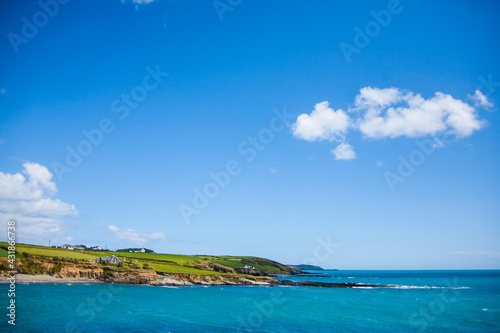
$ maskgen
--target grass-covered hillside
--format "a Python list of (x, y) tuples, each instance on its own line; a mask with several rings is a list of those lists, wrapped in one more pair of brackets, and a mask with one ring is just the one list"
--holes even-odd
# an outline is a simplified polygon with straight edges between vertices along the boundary
[[(293, 274), (301, 272), (293, 267), (287, 266), (271, 260), (253, 257), (217, 256), (195, 255), (185, 255), (150, 253), (139, 253), (104, 251), (76, 250), (69, 250), (58, 248), (21, 244), (16, 244), (16, 255), (19, 260), (34, 259), (51, 261), (80, 263), (88, 265), (98, 265), (94, 263), (96, 258), (114, 255), (120, 259), (121, 263), (114, 268), (118, 269), (149, 270), (153, 269), (159, 273), (183, 273), (203, 275), (210, 274), (214, 275), (223, 274), (233, 274), (237, 273), (262, 275), (271, 274)], [(7, 259), (7, 243), (0, 243), (0, 261), (3, 261), (2, 266), (6, 267), (5, 263)], [(246, 270), (242, 268), (245, 264), (256, 268), (251, 270)]]

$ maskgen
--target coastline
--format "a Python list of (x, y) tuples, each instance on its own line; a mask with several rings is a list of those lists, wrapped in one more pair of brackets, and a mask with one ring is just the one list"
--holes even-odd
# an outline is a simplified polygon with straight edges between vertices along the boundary
[[(197, 277), (193, 276), (181, 276), (159, 275), (157, 279), (139, 279), (135, 280), (113, 279), (108, 278), (104, 279), (100, 278), (72, 277), (66, 277), (54, 276), (43, 274), (33, 274), (15, 273), (15, 283), (59, 283), (63, 284), (70, 283), (77, 283), (114, 284), (142, 285), (161, 286), (192, 286), (196, 285), (213, 286), (219, 286), (223, 285), (234, 286), (240, 285), (245, 286), (270, 286), (278, 284), (273, 281), (259, 281), (241, 278), (235, 280), (217, 279), (211, 279), (204, 276)], [(0, 275), (0, 284), (4, 284), (10, 283), (10, 277), (5, 275)]]
[[(236, 280), (215, 279), (215, 280), (205, 278), (199, 279), (192, 276), (181, 276), (161, 275), (155, 280), (126, 281), (122, 280), (104, 279), (77, 277), (61, 277), (39, 274), (29, 274), (17, 273), (15, 276), (15, 283), (59, 283), (63, 284), (72, 283), (77, 283), (114, 284), (142, 285), (159, 286), (194, 286), (198, 285), (207, 286), (267, 286), (309, 287), (330, 288), (391, 288), (395, 286), (387, 285), (379, 285), (352, 283), (328, 283), (309, 281), (302, 281), (294, 282), (287, 280), (280, 281), (273, 279), (266, 281), (260, 281), (247, 279), (243, 277)], [(7, 276), (0, 276), (0, 283), (10, 283)]]
[[(104, 283), (104, 282), (96, 279), (92, 279), (80, 277), (64, 278), (57, 277), (48, 275), (38, 274), (28, 274), (16, 273), (15, 278), (16, 283)], [(0, 283), (10, 283), (8, 280), (9, 276), (0, 276)]]

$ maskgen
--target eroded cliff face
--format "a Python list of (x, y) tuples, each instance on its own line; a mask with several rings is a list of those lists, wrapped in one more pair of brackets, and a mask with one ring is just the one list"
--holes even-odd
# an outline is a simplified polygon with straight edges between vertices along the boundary
[(104, 276), (100, 279), (104, 282), (123, 284), (152, 284), (160, 279), (154, 270), (134, 271), (114, 271), (108, 270), (104, 272)]
[(101, 279), (104, 274), (104, 270), (100, 267), (92, 267), (77, 265), (69, 266), (71, 265), (65, 265), (58, 273), (54, 273), (54, 277), (67, 278), (80, 278), (97, 279)]
[(49, 275), (61, 278), (78, 278), (99, 279), (103, 278), (104, 270), (102, 267), (93, 265), (83, 264), (79, 265), (79, 264), (55, 262), (44, 261), (40, 260), (22, 260), (17, 265), (17, 272), (24, 274), (36, 274)]
[(17, 269), (19, 273), (35, 275), (36, 274), (48, 275), (63, 279), (68, 278), (84, 278), (97, 280), (108, 283), (127, 284), (146, 284), (160, 286), (212, 285), (278, 285), (279, 281), (269, 277), (254, 276), (234, 274), (227, 274), (203, 275), (179, 273), (157, 273), (154, 269), (140, 270), (118, 270), (111, 267), (83, 264), (66, 263), (37, 260), (27, 260), (19, 263)]

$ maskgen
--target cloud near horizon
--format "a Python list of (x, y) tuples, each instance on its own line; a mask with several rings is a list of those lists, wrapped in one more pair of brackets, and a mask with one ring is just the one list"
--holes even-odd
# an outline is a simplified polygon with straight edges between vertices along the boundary
[(157, 0), (121, 0), (122, 3), (125, 3), (130, 2), (136, 5), (147, 5), (153, 3), (155, 1), (159, 1)]
[(473, 132), (485, 127), (487, 123), (479, 118), (476, 108), (490, 108), (494, 105), (477, 89), (474, 95), (467, 96), (472, 100), (473, 106), (447, 94), (436, 92), (434, 96), (426, 99), (419, 94), (393, 87), (385, 89), (366, 87), (361, 89), (359, 94), (355, 97), (353, 105), (347, 112), (341, 109), (335, 110), (329, 107), (329, 102), (325, 101), (315, 105), (314, 110), (309, 114), (304, 113), (298, 116), (296, 121), (291, 127), (293, 135), (297, 138), (312, 142), (325, 140), (336, 141), (340, 143), (336, 148), (330, 151), (335, 155), (335, 159), (348, 160), (356, 158), (353, 147), (346, 142), (346, 137), (350, 130), (357, 130), (362, 133), (364, 137), (378, 139), (403, 137), (416, 138), (439, 135), (452, 135), (458, 138), (470, 136)]
[(39, 164), (27, 162), (23, 164), (24, 168), (22, 172), (13, 174), (0, 172), (0, 217), (5, 223), (11, 219), (15, 219), (24, 222), (18, 225), (18, 233), (23, 239), (31, 241), (38, 241), (43, 239), (50, 235), (63, 235), (61, 225), (65, 217), (73, 216), (77, 216), (78, 212), (73, 204), (69, 204), (57, 199), (50, 198), (58, 192), (55, 184), (52, 180), (53, 175), (47, 168)]

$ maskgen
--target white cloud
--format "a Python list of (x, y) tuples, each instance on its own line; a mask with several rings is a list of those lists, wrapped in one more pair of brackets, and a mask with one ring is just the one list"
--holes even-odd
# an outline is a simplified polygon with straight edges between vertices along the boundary
[[(133, 3), (133, 4), (140, 5), (145, 5), (150, 4), (156, 0), (131, 0), (129, 1)], [(130, 2), (126, 0), (121, 0), (122, 3)]]
[(14, 214), (32, 216), (61, 217), (69, 215), (77, 215), (78, 213), (74, 205), (71, 205), (63, 202), (58, 199), (54, 199), (44, 198), (44, 199), (25, 201), (6, 201), (0, 202), (0, 211)]
[(482, 107), (486, 109), (489, 108), (493, 107), (493, 103), (489, 102), (487, 97), (480, 92), (482, 91), (476, 90), (474, 95), (468, 95), (469, 98), (473, 101), (475, 106), (478, 107)]
[(307, 141), (324, 140), (332, 141), (343, 137), (348, 131), (350, 124), (350, 119), (346, 112), (340, 109), (336, 111), (329, 107), (329, 103), (325, 101), (315, 105), (314, 110), (309, 114), (300, 114), (292, 128), (293, 135), (300, 139), (303, 139)]
[[(438, 92), (433, 97), (426, 99), (412, 92), (404, 94), (400, 91), (398, 95), (391, 100), (384, 97), (388, 94), (382, 89), (380, 93), (384, 104), (377, 104), (373, 102), (368, 106), (361, 105), (357, 108), (364, 113), (359, 122), (359, 130), (367, 137), (380, 139), (388, 137), (392, 138), (403, 136), (414, 138), (442, 133), (451, 134), (457, 137), (466, 137), (485, 126), (485, 122), (479, 119), (474, 107), (449, 95)], [(396, 88), (390, 88), (391, 92)]]
[(144, 244), (149, 242), (152, 240), (163, 239), (167, 239), (166, 235), (162, 232), (148, 233), (144, 233), (133, 229), (129, 229), (121, 230), (117, 226), (113, 225), (109, 225), (108, 228), (115, 237), (121, 239), (129, 241), (136, 244)]
[(61, 236), (63, 232), (61, 228), (62, 219), (69, 216), (76, 216), (78, 213), (74, 205), (66, 203), (58, 199), (51, 198), (57, 191), (56, 185), (52, 180), (53, 176), (47, 168), (36, 163), (24, 163), (22, 173), (17, 173), (13, 174), (0, 172), (0, 219), (3, 221), (14, 219), (18, 220), (19, 229), (18, 232), (25, 241), (36, 241), (45, 240), (46, 236), (55, 235)]
[[(350, 116), (340, 109), (334, 112), (327, 101), (317, 104), (311, 114), (300, 114), (292, 127), (292, 132), (295, 137), (308, 141), (323, 140), (336, 141), (343, 141), (350, 130), (359, 130), (366, 138), (379, 139), (403, 137), (415, 138), (440, 135), (450, 135), (460, 138), (466, 137), (486, 126), (486, 121), (479, 118), (476, 106), (489, 107), (493, 106), (481, 92), (477, 91), (474, 96), (468, 96), (473, 100), (474, 105), (466, 103), (447, 94), (437, 92), (431, 97), (426, 99), (419, 94), (409, 91), (404, 91), (394, 87), (382, 89), (369, 87), (361, 88), (359, 94), (355, 97), (353, 106), (350, 110)], [(351, 146), (342, 144), (330, 151), (339, 159), (353, 159), (356, 155)], [(444, 147), (443, 142), (436, 138), (435, 147)]]
[(384, 89), (368, 87), (360, 89), (360, 93), (355, 97), (355, 105), (356, 109), (367, 109), (375, 107), (384, 107), (401, 101), (403, 96), (399, 89), (393, 87)]
[[(35, 163), (23, 163), (24, 169), (22, 174), (20, 173), (12, 174), (0, 172), (0, 200), (28, 200), (39, 199), (46, 195), (52, 195), (57, 192), (55, 183), (51, 181), (52, 175), (49, 170), (45, 167)], [(24, 174), (28, 177), (28, 181), (26, 181)]]
[(350, 145), (346, 143), (341, 143), (334, 149), (330, 150), (332, 154), (334, 154), (336, 160), (349, 160), (354, 159), (356, 158), (356, 154), (353, 149), (353, 146)]
[(380, 167), (384, 166), (384, 162), (379, 160), (377, 160), (376, 163), (377, 166)]

